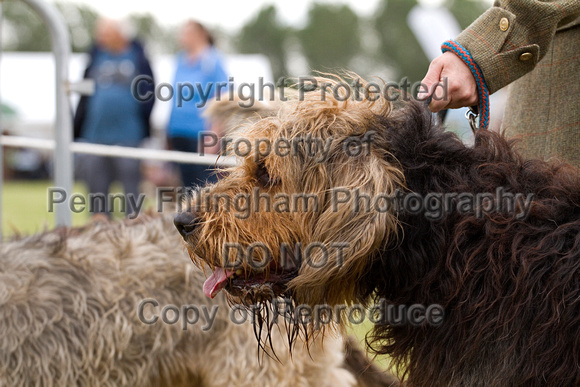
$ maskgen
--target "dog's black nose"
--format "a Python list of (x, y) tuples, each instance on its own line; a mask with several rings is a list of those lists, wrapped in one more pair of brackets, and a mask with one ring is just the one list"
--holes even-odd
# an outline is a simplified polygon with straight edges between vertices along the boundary
[(193, 213), (189, 212), (179, 212), (174, 218), (174, 224), (176, 228), (180, 234), (184, 239), (193, 233), (195, 229), (199, 223), (199, 219), (195, 217)]

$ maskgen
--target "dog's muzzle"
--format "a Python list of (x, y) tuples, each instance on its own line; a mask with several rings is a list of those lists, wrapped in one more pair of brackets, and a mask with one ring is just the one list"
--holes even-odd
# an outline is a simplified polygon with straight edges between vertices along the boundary
[(193, 213), (189, 212), (179, 212), (174, 218), (174, 224), (181, 236), (185, 239), (194, 233), (195, 229), (200, 223), (200, 219), (196, 217)]

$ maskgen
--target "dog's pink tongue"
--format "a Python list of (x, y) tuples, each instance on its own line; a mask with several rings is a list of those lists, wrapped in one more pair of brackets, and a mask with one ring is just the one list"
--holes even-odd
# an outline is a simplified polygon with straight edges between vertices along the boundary
[(209, 278), (208, 277), (203, 286), (204, 294), (213, 299), (218, 292), (225, 286), (227, 280), (234, 272), (223, 268), (218, 267)]

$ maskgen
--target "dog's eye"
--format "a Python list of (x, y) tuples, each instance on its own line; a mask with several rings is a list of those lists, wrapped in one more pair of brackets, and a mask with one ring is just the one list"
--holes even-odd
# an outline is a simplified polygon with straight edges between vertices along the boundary
[(256, 174), (256, 178), (259, 184), (263, 187), (269, 188), (279, 183), (281, 178), (277, 177), (271, 177), (263, 161), (257, 164)]

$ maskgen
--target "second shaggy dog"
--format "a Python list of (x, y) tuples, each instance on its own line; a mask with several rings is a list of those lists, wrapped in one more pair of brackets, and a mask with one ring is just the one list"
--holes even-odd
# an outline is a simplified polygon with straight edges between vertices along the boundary
[[(190, 263), (168, 216), (125, 223), (96, 224), (83, 229), (60, 229), (0, 245), (0, 385), (13, 387), (90, 386), (99, 387), (222, 386), (356, 386), (355, 376), (343, 367), (345, 349), (341, 336), (311, 342), (309, 350), (298, 344), (290, 357), (283, 325), (273, 331), (272, 341), (278, 360), (267, 355), (258, 357), (254, 331), (250, 323), (236, 324), (224, 296), (209, 300), (201, 292), (204, 274)], [(189, 306), (188, 318), (191, 323), (184, 328), (184, 306)], [(360, 354), (354, 348), (347, 356)], [(238, 314), (237, 322), (244, 319)]]

